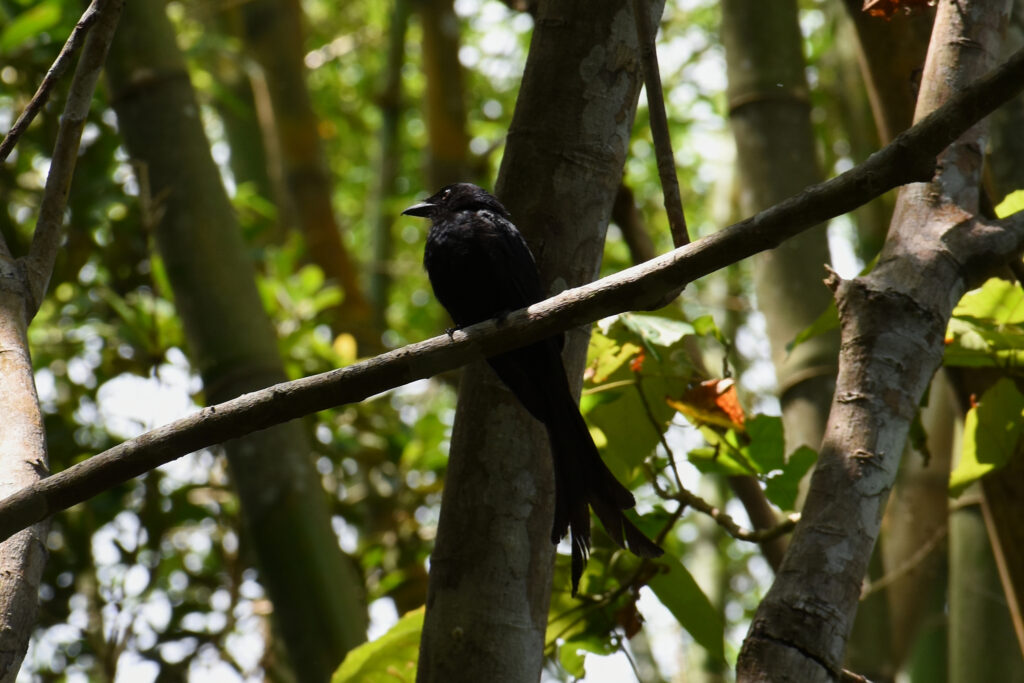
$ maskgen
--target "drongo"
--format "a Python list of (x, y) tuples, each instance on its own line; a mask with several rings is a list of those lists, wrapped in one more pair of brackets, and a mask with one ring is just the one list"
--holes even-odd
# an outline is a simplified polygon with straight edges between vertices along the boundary
[[(657, 557), (663, 552), (625, 517), (622, 511), (634, 507), (635, 498), (604, 465), (570, 389), (561, 355), (564, 337), (561, 333), (541, 341), (490, 357), (487, 362), (526, 410), (546, 427), (554, 463), (555, 485), (555, 508), (551, 539), (554, 544), (570, 530), (572, 551), (572, 594), (576, 593), (590, 547), (590, 505), (615, 543), (642, 557)], [(492, 195), (471, 183), (448, 185), (429, 198), (405, 210), (403, 214), (431, 219), (423, 261), (435, 294), (459, 328), (510, 313), (546, 298), (533, 255), (504, 206)]]

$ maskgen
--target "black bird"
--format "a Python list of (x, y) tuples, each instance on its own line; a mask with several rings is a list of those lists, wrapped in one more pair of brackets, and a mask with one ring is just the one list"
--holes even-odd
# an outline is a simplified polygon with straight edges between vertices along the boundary
[[(611, 537), (620, 547), (627, 547), (640, 557), (658, 557), (664, 552), (625, 517), (622, 511), (635, 506), (635, 498), (605, 466), (572, 394), (561, 357), (564, 335), (559, 335), (489, 358), (487, 362), (530, 414), (545, 425), (550, 441), (555, 473), (555, 509), (551, 540), (555, 544), (571, 529), (572, 561), (572, 592), (574, 596), (590, 550), (589, 503)], [(502, 204), (492, 195), (472, 184), (461, 183), (447, 186), (424, 201), (406, 209), (402, 214), (430, 218), (432, 222), (426, 241), (424, 264), (437, 299), (448, 311), (457, 327), (461, 328), (523, 308), (546, 298), (532, 253)]]

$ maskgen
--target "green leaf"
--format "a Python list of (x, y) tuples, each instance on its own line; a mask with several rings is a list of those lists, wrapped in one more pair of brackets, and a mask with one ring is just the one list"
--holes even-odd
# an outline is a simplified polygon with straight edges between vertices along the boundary
[[(602, 448), (602, 456), (615, 475), (628, 485), (645, 457), (653, 451), (675, 412), (662, 400), (665, 396), (678, 395), (686, 389), (694, 371), (683, 338), (693, 332), (687, 323), (645, 315), (623, 314), (593, 333), (588, 354), (588, 362), (585, 409), (588, 422), (606, 436), (606, 446)], [(642, 367), (636, 372), (631, 364), (642, 357)], [(592, 395), (603, 395), (600, 400), (589, 400)]]
[(796, 505), (800, 482), (816, 461), (818, 453), (808, 446), (802, 446), (790, 455), (782, 471), (769, 477), (765, 484), (765, 494), (771, 503), (783, 510), (794, 510)]
[(54, 27), (59, 23), (61, 16), (61, 6), (59, 2), (51, 1), (40, 3), (24, 12), (17, 15), (0, 33), (0, 52), (9, 52), (18, 47), (30, 39)]
[(1000, 218), (1004, 218), (1023, 209), (1024, 209), (1024, 190), (1017, 190), (1008, 194), (995, 208), (996, 215)]
[(755, 475), (759, 472), (746, 458), (743, 450), (735, 445), (738, 440), (734, 430), (728, 430), (724, 435), (709, 427), (701, 427), (700, 431), (708, 445), (690, 450), (687, 454), (688, 459), (701, 473), (717, 473), (729, 476)]
[(995, 325), (1000, 325), (1024, 323), (1024, 291), (1019, 285), (1000, 278), (990, 278), (981, 287), (965, 293), (952, 313), (953, 317), (986, 320)]
[(787, 352), (791, 352), (799, 345), (813, 338), (826, 333), (839, 327), (839, 320), (837, 307), (833, 299), (829, 304), (825, 310), (806, 328), (797, 334), (795, 338), (787, 346)]
[(607, 382), (609, 377), (615, 373), (638, 354), (642, 350), (638, 345), (628, 342), (621, 343), (598, 332), (593, 332), (588, 351), (588, 367), (592, 372), (590, 379), (596, 386)]
[(719, 339), (720, 333), (712, 315), (703, 315), (692, 321), (693, 328), (696, 334), (702, 336), (713, 336)]
[(724, 623), (721, 615), (702, 591), (684, 565), (673, 556), (667, 554), (658, 560), (658, 564), (666, 567), (667, 571), (659, 573), (649, 581), (649, 586), (662, 603), (670, 610), (679, 623), (707, 652), (713, 658), (724, 662)]
[(662, 317), (630, 313), (626, 313), (619, 316), (621, 323), (628, 329), (632, 331), (647, 343), (648, 347), (669, 347), (677, 343), (687, 335), (695, 334), (694, 326), (685, 322)]
[(424, 607), (406, 613), (387, 633), (377, 639), (364, 644), (350, 651), (332, 677), (331, 683), (400, 683), (404, 681), (415, 682), (418, 653), (424, 618)]
[(760, 472), (764, 473), (783, 468), (786, 464), (785, 459), (783, 427), (781, 418), (767, 415), (758, 415), (746, 421), (745, 428), (750, 440), (747, 450), (748, 457)]
[(564, 645), (558, 649), (558, 658), (560, 664), (570, 676), (579, 679), (585, 677), (585, 670), (584, 665), (587, 651)]
[(943, 357), (943, 363), (948, 366), (967, 367), (991, 367), (996, 368), (1019, 367), (1024, 361), (1024, 327), (1014, 324), (1000, 325), (988, 319), (965, 316), (951, 319), (946, 332), (947, 341)]
[(950, 495), (957, 497), (971, 484), (983, 476), (1005, 465), (1021, 448), (1021, 441), (1024, 434), (1024, 397), (1010, 379), (1002, 378), (985, 392), (978, 403), (969, 410), (965, 419), (963, 447), (960, 461), (950, 476)]

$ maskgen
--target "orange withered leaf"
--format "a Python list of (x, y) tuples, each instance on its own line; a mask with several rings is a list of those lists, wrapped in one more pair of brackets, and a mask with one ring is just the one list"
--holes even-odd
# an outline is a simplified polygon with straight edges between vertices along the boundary
[(716, 425), (721, 427), (743, 429), (745, 416), (732, 378), (707, 380), (688, 390), (677, 399), (666, 397), (667, 403), (695, 423)]

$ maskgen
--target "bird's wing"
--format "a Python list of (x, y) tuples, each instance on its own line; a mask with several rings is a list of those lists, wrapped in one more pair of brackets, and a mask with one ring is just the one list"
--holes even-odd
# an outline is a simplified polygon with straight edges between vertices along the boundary
[(482, 211), (476, 216), (480, 223), (480, 234), (489, 243), (485, 250), (492, 258), (493, 271), (502, 284), (499, 285), (502, 302), (508, 306), (507, 312), (533, 304), (545, 298), (538, 269), (530, 249), (518, 229), (509, 220), (488, 211)]

